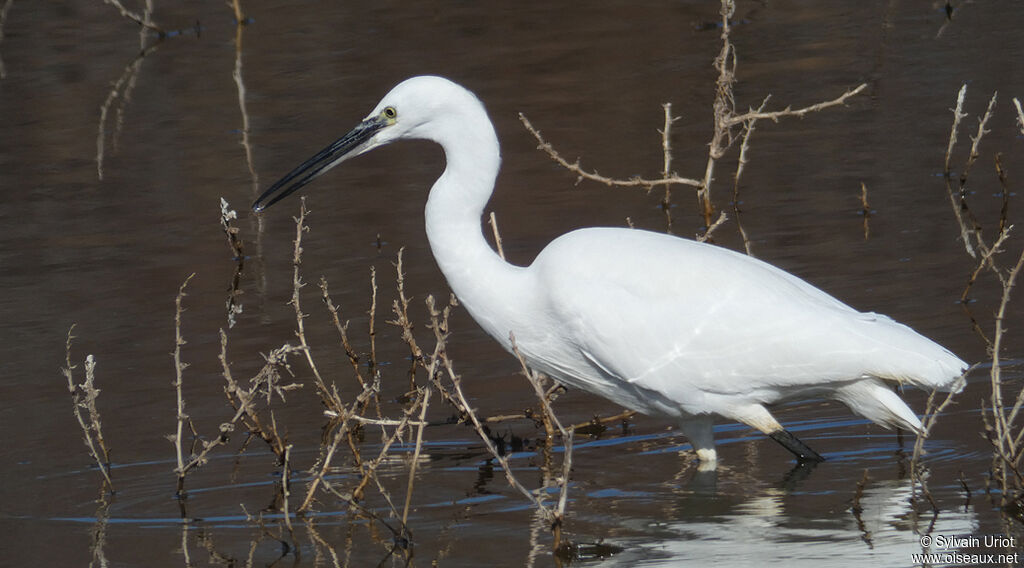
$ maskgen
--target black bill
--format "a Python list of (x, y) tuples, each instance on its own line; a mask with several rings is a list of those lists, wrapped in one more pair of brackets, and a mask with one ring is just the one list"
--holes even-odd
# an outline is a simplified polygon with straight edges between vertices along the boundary
[(352, 152), (373, 136), (379, 129), (387, 124), (376, 117), (365, 120), (348, 133), (331, 144), (293, 170), (275, 183), (260, 196), (252, 205), (253, 211), (258, 213), (296, 191), (331, 168), (350, 156)]

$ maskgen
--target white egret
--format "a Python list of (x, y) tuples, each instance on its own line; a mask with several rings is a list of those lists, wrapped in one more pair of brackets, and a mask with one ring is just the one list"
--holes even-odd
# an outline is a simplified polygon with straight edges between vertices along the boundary
[(528, 267), (515, 266), (501, 259), (485, 240), (480, 218), (491, 195), (500, 164), (499, 142), (482, 102), (468, 90), (444, 78), (423, 75), (401, 82), (352, 130), (275, 183), (252, 205), (257, 214), (343, 161), (399, 139), (429, 139), (443, 146), (447, 167), (431, 188), (424, 212), (429, 245), (453, 292), (480, 326), (506, 349), (511, 350), (510, 332), (529, 366), (567, 385), (595, 393), (633, 410), (673, 416), (695, 449), (703, 470), (715, 468), (716, 458), (712, 428), (714, 415), (747, 424), (775, 439), (804, 462), (824, 459), (783, 428), (765, 406), (788, 399), (814, 397), (837, 400), (877, 424), (921, 432), (921, 421), (895, 393), (892, 385), (912, 385), (925, 389), (953, 389), (967, 365), (950, 351), (883, 315), (858, 312), (797, 277), (757, 259), (716, 246), (658, 233), (624, 228), (585, 228), (568, 233), (551, 242)]

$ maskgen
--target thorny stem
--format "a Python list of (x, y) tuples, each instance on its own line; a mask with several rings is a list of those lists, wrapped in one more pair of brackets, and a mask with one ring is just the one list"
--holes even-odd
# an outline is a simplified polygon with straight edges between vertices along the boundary
[(868, 200), (868, 190), (865, 183), (861, 181), (861, 192), (860, 196), (861, 206), (861, 214), (863, 218), (863, 226), (864, 238), (866, 241), (869, 237), (869, 220), (871, 216), (871, 209)]
[(403, 509), (401, 523), (408, 534), (408, 518), (417, 468), (423, 444), (423, 437), (424, 429), (426, 425), (425, 418), (431, 391), (429, 387), (422, 388), (422, 400), (420, 404), (419, 420), (419, 424), (417, 428), (415, 447), (410, 467), (410, 471), (407, 486), (405, 503)]
[[(665, 186), (666, 194), (662, 200), (663, 209), (668, 207), (670, 186), (676, 184), (695, 187), (700, 213), (707, 229), (702, 240), (708, 240), (711, 229), (718, 225), (714, 221), (714, 206), (710, 195), (716, 164), (734, 144), (737, 136), (732, 129), (742, 125), (744, 142), (741, 146), (741, 161), (737, 171), (737, 180), (746, 161), (749, 137), (753, 131), (755, 122), (764, 119), (776, 121), (784, 117), (802, 117), (810, 113), (845, 104), (848, 99), (865, 91), (868, 84), (861, 84), (834, 99), (795, 109), (789, 106), (779, 111), (764, 111), (765, 102), (757, 109), (740, 114), (736, 112), (733, 88), (737, 63), (736, 53), (729, 39), (735, 6), (734, 0), (721, 0), (722, 29), (722, 47), (713, 64), (718, 73), (713, 111), (713, 134), (709, 146), (708, 157), (702, 179), (686, 178), (670, 172), (671, 154), (668, 133), (671, 122), (669, 105), (663, 105), (667, 122), (662, 132), (663, 166), (660, 179), (635, 178), (617, 179), (601, 175), (595, 170), (585, 170), (578, 159), (570, 163), (551, 145), (521, 112), (519, 116), (522, 123), (538, 142), (538, 148), (561, 166), (577, 176), (577, 184), (584, 179), (618, 187), (640, 187), (648, 191), (658, 186)], [(743, 232), (744, 240), (749, 251), (749, 240)], [(669, 218), (669, 233), (673, 229)]]
[[(1006, 176), (998, 154), (995, 159), (996, 171), (1003, 189), (1003, 200), (997, 236), (991, 245), (985, 242), (981, 227), (967, 206), (967, 187), (970, 170), (978, 158), (980, 142), (988, 131), (986, 127), (993, 113), (997, 99), (996, 92), (990, 99), (984, 115), (979, 119), (977, 133), (972, 138), (970, 153), (959, 178), (959, 190), (955, 196), (950, 181), (950, 158), (955, 146), (959, 123), (967, 115), (962, 112), (966, 91), (966, 83), (958, 93), (945, 164), (947, 191), (959, 226), (966, 251), (973, 258), (978, 258), (976, 250), (981, 252), (981, 257), (971, 275), (961, 298), (965, 302), (972, 286), (982, 271), (987, 268), (997, 277), (1003, 288), (998, 309), (995, 314), (993, 339), (989, 342), (975, 321), (975, 328), (988, 345), (991, 359), (990, 375), (991, 391), (989, 409), (982, 405), (982, 416), (993, 451), (993, 471), (999, 480), (1004, 507), (1018, 497), (1010, 492), (1011, 473), (1017, 493), (1024, 484), (1024, 474), (1020, 472), (1021, 444), (1024, 439), (1024, 429), (1014, 430), (1014, 425), (1024, 403), (1024, 390), (1019, 393), (1012, 407), (1008, 411), (1003, 401), (1001, 362), (1001, 350), (1006, 330), (1004, 322), (1012, 291), (1024, 263), (1024, 251), (1010, 270), (1001, 269), (995, 262), (995, 254), (1000, 252), (1012, 229), (1007, 221), (1008, 195)], [(1013, 100), (1018, 113), (1018, 121), (1024, 131), (1024, 116), (1018, 100)], [(926, 432), (932, 425), (933, 417), (928, 418)], [(919, 452), (915, 446), (915, 460)]]
[(617, 179), (603, 176), (594, 171), (587, 171), (583, 169), (578, 160), (574, 163), (570, 163), (561, 156), (549, 142), (545, 141), (540, 132), (530, 122), (524, 114), (520, 113), (519, 117), (524, 126), (538, 141), (538, 149), (545, 151), (549, 156), (553, 160), (569, 171), (577, 175), (577, 183), (585, 179), (610, 186), (629, 187), (641, 187), (648, 191), (657, 186), (676, 184), (688, 185), (694, 187), (699, 187), (702, 182), (698, 180), (676, 176), (658, 179), (648, 179), (637, 177), (626, 179)]
[(936, 404), (938, 389), (933, 389), (929, 395), (924, 412), (925, 416), (922, 421), (922, 430), (916, 438), (910, 464), (910, 472), (912, 485), (919, 484), (935, 511), (938, 511), (937, 505), (928, 490), (925, 470), (921, 463), (921, 459), (924, 454), (924, 443), (941, 414), (952, 401), (955, 395), (962, 387), (966, 381), (966, 377), (973, 367), (961, 375), (951, 387), (941, 403)]
[(997, 99), (997, 93), (993, 93), (988, 105), (985, 113), (979, 121), (977, 134), (971, 137), (972, 143), (969, 156), (963, 171), (960, 176), (961, 186), (961, 191), (964, 191), (968, 175), (973, 165), (979, 156), (978, 148), (982, 139), (989, 131), (985, 128), (992, 115)]
[(283, 504), (283, 508), (282, 513), (288, 530), (292, 537), (292, 541), (295, 542), (293, 527), (291, 521), (291, 515), (289, 509), (290, 483), (289, 475), (290, 471), (290, 456), (293, 445), (289, 444), (285, 447), (284, 456), (281, 473), (281, 492)]
[[(741, 177), (748, 162), (749, 143), (758, 119), (754, 118), (744, 124), (742, 137), (736, 170), (734, 175), (733, 196), (733, 212), (736, 222), (737, 228), (743, 240), (746, 254), (753, 257), (751, 242), (740, 220), (740, 197), (739, 190)], [(771, 96), (767, 95), (756, 112), (762, 112), (769, 100)], [(709, 230), (705, 232), (705, 238), (710, 237), (710, 226)]]
[(341, 322), (340, 308), (333, 302), (328, 290), (328, 284), (326, 278), (322, 277), (319, 283), (321, 291), (321, 297), (332, 318), (335, 327), (339, 334), (342, 346), (351, 365), (354, 373), (361, 387), (366, 388), (367, 380), (362, 373), (359, 354), (355, 350), (350, 341), (347, 333), (349, 324), (347, 319), (343, 325)]
[(376, 281), (376, 269), (372, 265), (370, 269), (371, 291), (371, 302), (369, 312), (368, 333), (370, 344), (370, 350), (368, 364), (368, 371), (370, 376), (376, 376), (378, 372), (377, 366), (376, 343), (376, 331), (375, 327), (377, 299), (378, 291)]
[(503, 245), (495, 214), (492, 210), (489, 215), (489, 224), (491, 227), (497, 249), (499, 256), (502, 260), (506, 260), (503, 248)]
[(724, 152), (732, 143), (732, 136), (728, 119), (734, 113), (735, 103), (732, 86), (735, 80), (736, 55), (729, 40), (731, 18), (735, 11), (734, 0), (722, 0), (720, 13), (722, 18), (721, 49), (714, 61), (714, 66), (718, 73), (715, 98), (713, 104), (713, 120), (714, 128), (704, 175), (697, 193), (698, 202), (706, 226), (710, 226), (713, 209), (710, 194), (716, 160), (724, 156)]
[[(993, 412), (996, 417), (997, 433), (1001, 442), (1008, 445), (1008, 455), (1017, 456), (1016, 445), (1012, 441), (1011, 434), (1012, 426), (1024, 401), (1024, 390), (1019, 394), (1011, 411), (1007, 413), (1003, 405), (1000, 360), (1000, 351), (1005, 330), (1004, 321), (1007, 306), (1018, 275), (1024, 262), (1024, 251), (1009, 272), (1003, 284), (1003, 290), (998, 310), (995, 317), (995, 332), (991, 348), (992, 365), (990, 374), (992, 385), (992, 398)], [(1012, 466), (1016, 469), (1016, 459)]]
[[(435, 335), (436, 345), (430, 368), (431, 376), (442, 369), (447, 375), (451, 385), (450, 401), (458, 408), (464, 419), (468, 419), (491, 456), (499, 463), (509, 484), (531, 501), (550, 523), (556, 550), (561, 544), (561, 530), (567, 498), (568, 482), (571, 463), (572, 434), (563, 427), (548, 403), (547, 393), (536, 374), (526, 368), (524, 359), (520, 358), (524, 371), (533, 386), (548, 420), (557, 427), (562, 436), (565, 449), (563, 456), (563, 471), (559, 480), (560, 494), (558, 504), (553, 508), (544, 503), (544, 492), (530, 490), (514, 475), (505, 455), (495, 445), (488, 432), (469, 403), (461, 387), (461, 378), (454, 372), (454, 368), (443, 347), (447, 336), (446, 323), (451, 303), (442, 311), (438, 311), (433, 296), (428, 296), (426, 301)], [(514, 347), (514, 351), (518, 354), (518, 349)]]
[[(562, 471), (558, 480), (559, 490), (559, 498), (556, 506), (553, 511), (544, 510), (551, 518), (552, 529), (554, 538), (554, 548), (558, 549), (562, 545), (561, 526), (564, 521), (564, 513), (567, 501), (569, 482), (569, 476), (571, 471), (573, 440), (573, 430), (568, 430), (564, 427), (551, 407), (547, 391), (544, 387), (537, 372), (529, 368), (524, 357), (516, 345), (514, 336), (510, 333), (510, 339), (513, 351), (520, 363), (522, 372), (534, 389), (536, 395), (543, 409), (546, 425), (553, 424), (562, 438), (564, 451), (562, 458)], [(552, 444), (552, 433), (548, 425), (548, 449)]]
[(186, 471), (182, 446), (182, 440), (184, 425), (189, 418), (185, 412), (185, 403), (182, 390), (183, 378), (183, 371), (189, 366), (181, 360), (181, 347), (186, 343), (182, 336), (181, 329), (182, 300), (186, 296), (185, 291), (188, 284), (196, 274), (192, 272), (180, 286), (175, 301), (175, 345), (173, 353), (173, 358), (175, 370), (175, 380), (173, 384), (176, 392), (177, 414), (177, 421), (176, 432), (173, 437), (176, 453), (178, 482), (177, 495), (183, 494)]
[[(103, 438), (100, 417), (96, 403), (100, 391), (95, 388), (95, 360), (91, 354), (87, 356), (85, 364), (85, 379), (82, 384), (78, 385), (74, 383), (73, 372), (76, 366), (71, 363), (71, 347), (73, 338), (74, 325), (69, 328), (66, 340), (65, 367), (61, 370), (68, 382), (68, 390), (72, 397), (73, 412), (84, 434), (84, 441), (89, 450), (90, 454), (96, 462), (105, 480), (104, 488), (113, 491), (113, 485), (110, 473), (110, 464), (109, 453)], [(82, 413), (83, 408), (87, 410), (89, 417), (88, 425)]]
[(409, 300), (405, 292), (403, 265), (402, 267), (404, 247), (399, 249), (395, 266), (397, 274), (396, 278), (398, 297), (393, 303), (392, 309), (397, 318), (387, 322), (402, 328), (402, 339), (410, 348), (410, 368), (408, 372), (409, 382), (409, 392), (416, 391), (416, 370), (422, 365), (423, 353), (417, 343), (413, 334), (413, 325), (408, 315)]
[(366, 385), (349, 407), (343, 409), (337, 418), (333, 428), (334, 432), (330, 445), (322, 461), (318, 470), (308, 485), (305, 499), (296, 512), (300, 514), (308, 510), (312, 505), (314, 496), (319, 485), (327, 483), (324, 477), (330, 469), (331, 462), (342, 440), (347, 439), (351, 431), (349, 423), (353, 416), (357, 415), (358, 409), (364, 408), (370, 397), (375, 396), (380, 387), (379, 377), (375, 377), (373, 382)]
[[(660, 131), (662, 138), (663, 161), (662, 178), (665, 179), (672, 177), (671, 167), (672, 157), (670, 132), (671, 126), (678, 118), (672, 116), (671, 111), (671, 103), (665, 103), (662, 105), (664, 112), (664, 127)], [(664, 194), (661, 205), (666, 221), (666, 232), (672, 234), (671, 197), (671, 184), (666, 184)]]
[(952, 153), (958, 138), (958, 130), (961, 120), (967, 116), (962, 110), (967, 88), (966, 82), (961, 88), (958, 94), (955, 108), (953, 110), (954, 119), (952, 125), (948, 144), (945, 156), (945, 161), (944, 172), (947, 177), (950, 175), (950, 162)]
[(1024, 110), (1019, 99), (1015, 98), (1014, 97), (1013, 102), (1017, 111), (1017, 124), (1018, 124), (1022, 134), (1024, 134)]
[(343, 408), (343, 404), (332, 389), (328, 388), (321, 375), (316, 364), (313, 359), (312, 352), (305, 335), (304, 320), (307, 316), (301, 310), (300, 290), (305, 286), (301, 279), (302, 246), (301, 246), (303, 234), (309, 231), (309, 227), (304, 223), (308, 212), (304, 195), (300, 201), (300, 209), (299, 216), (295, 218), (296, 226), (296, 236), (294, 241), (293, 262), (293, 290), (292, 297), (290, 302), (294, 308), (296, 321), (296, 335), (300, 342), (300, 347), (303, 351), (309, 367), (312, 373), (322, 400), (329, 410), (339, 413)]

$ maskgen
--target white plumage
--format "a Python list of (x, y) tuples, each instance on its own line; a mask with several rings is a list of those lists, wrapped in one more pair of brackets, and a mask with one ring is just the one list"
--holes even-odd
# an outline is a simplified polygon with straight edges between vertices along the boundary
[(716, 464), (712, 427), (714, 414), (747, 424), (775, 438), (803, 460), (822, 459), (784, 430), (765, 407), (786, 399), (816, 397), (838, 400), (877, 424), (920, 432), (921, 422), (892, 389), (892, 384), (907, 384), (927, 389), (952, 389), (968, 365), (947, 350), (887, 316), (858, 312), (800, 279), (765, 262), (726, 249), (658, 233), (620, 228), (587, 228), (568, 233), (551, 242), (528, 268), (505, 263), (489, 246), (482, 233), (481, 216), (493, 190), (500, 163), (498, 140), (482, 103), (465, 88), (440, 77), (416, 77), (398, 84), (354, 130), (328, 147), (271, 187), (253, 206), (259, 212), (346, 159), (400, 138), (430, 139), (443, 146), (448, 166), (431, 189), (426, 208), (426, 230), (432, 251), (456, 296), (485, 331), (509, 350), (511, 333), (529, 365), (565, 384), (593, 392), (634, 410), (676, 417), (706, 468)]

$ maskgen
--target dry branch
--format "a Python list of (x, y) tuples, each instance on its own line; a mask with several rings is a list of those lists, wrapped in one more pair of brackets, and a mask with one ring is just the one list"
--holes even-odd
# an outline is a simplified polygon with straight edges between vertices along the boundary
[(1022, 109), (1021, 103), (1019, 99), (1015, 98), (1013, 100), (1017, 113), (1017, 123), (1019, 127), (1022, 134), (1024, 134), (1024, 109)]
[(237, 218), (237, 212), (230, 207), (227, 201), (221, 196), (220, 203), (220, 222), (228, 242), (228, 245), (232, 252), (232, 257), (236, 263), (226, 303), (226, 312), (229, 329), (235, 325), (237, 316), (242, 313), (242, 306), (239, 299), (242, 294), (241, 285), (241, 280), (244, 268), (245, 258), (243, 243), (239, 235), (240, 230), (232, 224)]
[(500, 235), (495, 214), (492, 210), (489, 215), (489, 221), (495, 241), (496, 248), (500, 258), (505, 261), (505, 257), (502, 240)]
[(175, 379), (172, 385), (175, 387), (177, 408), (176, 415), (176, 432), (169, 437), (175, 447), (177, 466), (175, 471), (178, 477), (177, 494), (183, 493), (185, 477), (187, 472), (183, 454), (182, 441), (184, 426), (189, 417), (185, 412), (185, 403), (182, 390), (183, 378), (183, 373), (189, 364), (183, 362), (181, 356), (181, 347), (186, 343), (181, 332), (181, 316), (183, 311), (182, 300), (186, 296), (185, 289), (195, 274), (193, 273), (186, 278), (180, 286), (175, 301), (175, 346), (172, 354), (175, 370)]
[(673, 175), (667, 178), (655, 179), (649, 179), (638, 177), (626, 179), (618, 179), (602, 176), (596, 171), (587, 171), (582, 168), (578, 159), (573, 163), (568, 162), (559, 154), (549, 142), (545, 141), (540, 132), (532, 124), (524, 114), (520, 113), (519, 117), (524, 126), (538, 141), (538, 149), (545, 151), (551, 159), (578, 176), (577, 183), (585, 179), (605, 184), (609, 186), (630, 187), (641, 187), (649, 191), (657, 186), (672, 184), (679, 184), (700, 187), (701, 182), (695, 179), (685, 178)]
[(365, 388), (367, 381), (362, 372), (361, 368), (359, 355), (354, 348), (351, 343), (348, 336), (348, 331), (349, 321), (347, 320), (342, 325), (340, 309), (333, 301), (329, 293), (327, 280), (322, 276), (319, 285), (321, 292), (321, 298), (330, 314), (335, 327), (339, 334), (342, 347), (347, 355), (356, 377), (361, 387)]
[[(73, 324), (68, 331), (65, 347), (65, 367), (61, 370), (68, 383), (68, 390), (72, 397), (73, 412), (78, 423), (84, 434), (84, 441), (89, 450), (90, 454), (96, 462), (105, 480), (104, 488), (113, 491), (113, 486), (110, 470), (109, 451), (103, 438), (101, 420), (96, 401), (101, 391), (95, 387), (95, 359), (91, 354), (86, 357), (85, 366), (85, 378), (81, 384), (76, 384), (73, 375), (73, 370), (78, 367), (71, 363), (71, 347), (74, 337), (72, 333), (75, 327)], [(83, 409), (88, 415), (88, 422), (83, 414)]]
[(301, 277), (302, 251), (302, 238), (304, 233), (309, 231), (309, 227), (304, 223), (309, 212), (303, 195), (300, 201), (300, 209), (298, 217), (294, 218), (296, 225), (296, 234), (293, 244), (293, 289), (290, 303), (294, 309), (296, 322), (296, 335), (300, 342), (299, 347), (304, 353), (306, 361), (313, 375), (317, 389), (322, 401), (329, 410), (338, 413), (344, 409), (344, 405), (341, 401), (336, 389), (326, 384), (313, 358), (311, 349), (306, 338), (304, 321), (307, 316), (302, 312), (301, 303), (301, 289), (306, 286)]
[(961, 88), (957, 96), (956, 106), (953, 110), (953, 121), (948, 144), (945, 156), (945, 162), (944, 171), (947, 178), (950, 174), (950, 162), (952, 153), (957, 141), (959, 124), (967, 115), (962, 112), (963, 104), (966, 96), (967, 84), (965, 83)]
[[(1021, 470), (1021, 461), (1024, 456), (1024, 428), (1016, 424), (1024, 401), (1024, 391), (1020, 391), (1012, 406), (1008, 409), (1003, 398), (1002, 351), (1006, 330), (1005, 319), (1012, 292), (1024, 264), (1024, 251), (1011, 268), (1003, 268), (996, 261), (996, 255), (1002, 251), (1013, 227), (1008, 224), (1009, 193), (1007, 175), (997, 154), (995, 158), (995, 167), (1002, 189), (1002, 206), (996, 236), (991, 244), (984, 239), (981, 225), (971, 212), (967, 202), (969, 173), (980, 155), (979, 148), (996, 105), (997, 94), (993, 94), (978, 124), (977, 132), (971, 139), (970, 151), (959, 179), (959, 191), (954, 192), (949, 175), (950, 157), (955, 147), (959, 122), (967, 116), (962, 111), (967, 85), (963, 85), (958, 94), (945, 165), (947, 190), (967, 253), (973, 258), (980, 258), (970, 276), (961, 298), (966, 309), (968, 294), (977, 279), (986, 270), (997, 278), (1002, 288), (999, 305), (994, 318), (994, 334), (990, 341), (971, 315), (976, 330), (988, 346), (991, 363), (989, 376), (991, 389), (988, 407), (982, 403), (982, 414), (987, 436), (993, 448), (992, 472), (1000, 487), (1000, 494), (1004, 511), (1009, 511), (1013, 504), (1018, 507), (1024, 491), (1024, 474)], [(1024, 127), (1024, 115), (1016, 98), (1014, 103), (1018, 113), (1016, 122)]]
[[(543, 150), (554, 161), (577, 176), (577, 185), (584, 179), (618, 187), (640, 187), (649, 192), (653, 187), (664, 186), (666, 191), (661, 207), (665, 210), (668, 232), (672, 233), (672, 222), (668, 212), (670, 205), (670, 189), (673, 184), (695, 187), (700, 213), (707, 229), (702, 240), (708, 240), (715, 220), (711, 192), (717, 161), (724, 157), (737, 139), (735, 127), (742, 127), (740, 159), (734, 179), (734, 197), (738, 191), (738, 182), (746, 164), (750, 137), (758, 120), (776, 121), (785, 117), (801, 117), (833, 107), (843, 105), (851, 98), (867, 90), (866, 83), (849, 90), (833, 99), (794, 109), (790, 106), (778, 111), (764, 111), (769, 98), (765, 98), (759, 108), (737, 113), (733, 86), (736, 81), (736, 68), (738, 61), (735, 50), (730, 41), (731, 21), (735, 8), (733, 0), (721, 0), (721, 33), (722, 47), (714, 62), (717, 73), (715, 99), (712, 106), (714, 127), (703, 177), (699, 179), (683, 177), (671, 172), (672, 155), (668, 129), (675, 120), (671, 114), (671, 105), (664, 104), (665, 126), (659, 132), (662, 138), (663, 167), (660, 178), (652, 179), (637, 176), (626, 179), (617, 179), (601, 175), (595, 170), (584, 169), (578, 160), (569, 163), (521, 112), (519, 117), (524, 126), (538, 140), (538, 149)], [(740, 227), (749, 254), (750, 240)], [(720, 216), (717, 221), (725, 221)]]

